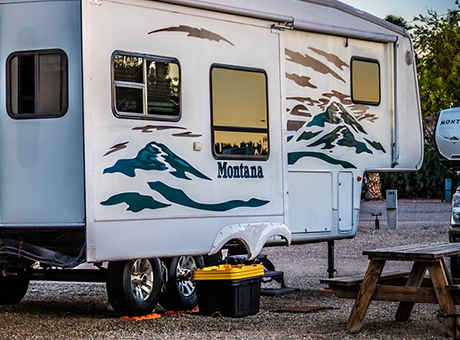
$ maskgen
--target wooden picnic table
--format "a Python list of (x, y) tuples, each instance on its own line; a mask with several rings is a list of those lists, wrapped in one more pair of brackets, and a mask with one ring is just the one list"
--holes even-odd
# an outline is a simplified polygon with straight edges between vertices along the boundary
[[(460, 243), (422, 243), (362, 251), (364, 255), (368, 255), (369, 263), (365, 275), (361, 277), (352, 277), (324, 279), (320, 283), (328, 284), (333, 293), (339, 298), (354, 298), (355, 302), (347, 324), (347, 329), (354, 334), (361, 330), (367, 311), (372, 300), (389, 301), (400, 301), (396, 315), (396, 321), (407, 321), (415, 303), (437, 303), (444, 314), (449, 315), (456, 314), (456, 304), (460, 304), (460, 286), (453, 280), (444, 260), (447, 257), (460, 255)], [(410, 272), (383, 273), (384, 266), (387, 261), (406, 261), (413, 262), (412, 268)], [(446, 317), (444, 321), (447, 333), (451, 336), (460, 328), (457, 318)]]

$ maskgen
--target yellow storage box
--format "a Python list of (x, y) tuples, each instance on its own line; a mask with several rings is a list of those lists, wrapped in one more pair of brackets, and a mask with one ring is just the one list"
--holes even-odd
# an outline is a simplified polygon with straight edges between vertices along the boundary
[(263, 265), (259, 264), (247, 265), (240, 264), (236, 265), (231, 265), (225, 264), (223, 265), (207, 267), (200, 269), (195, 270), (193, 274), (193, 278), (195, 281), (200, 280), (232, 280), (241, 279), (260, 276), (264, 276), (264, 269)]
[(219, 314), (223, 316), (236, 317), (240, 317), (257, 314), (259, 310), (261, 283), (264, 272), (264, 266), (259, 264), (249, 265), (241, 265), (223, 265), (208, 267), (194, 271), (193, 278), (195, 281), (197, 291), (198, 305), (201, 314), (206, 315), (210, 315)]

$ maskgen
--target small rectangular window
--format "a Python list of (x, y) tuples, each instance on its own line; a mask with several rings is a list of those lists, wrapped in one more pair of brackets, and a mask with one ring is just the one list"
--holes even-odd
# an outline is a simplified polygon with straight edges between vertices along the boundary
[(61, 50), (43, 50), (39, 51), (14, 52), (7, 58), (7, 109), (8, 113), (11, 117), (16, 119), (27, 118), (34, 118), (57, 117), (64, 115), (68, 108), (67, 71), (67, 55)]
[(220, 66), (214, 65), (211, 70), (212, 124), (212, 130), (214, 148), (213, 153), (216, 158), (236, 158), (267, 159), (269, 154), (268, 131), (267, 81), (265, 71), (258, 69), (239, 69), (226, 66)]
[(176, 59), (157, 57), (145, 55), (136, 55), (124, 52), (115, 52), (112, 59), (113, 73), (113, 97), (115, 114), (120, 117), (135, 118), (178, 120), (180, 115), (180, 68)]
[(351, 73), (352, 99), (354, 103), (373, 105), (380, 105), (380, 66), (377, 60), (366, 59), (354, 57), (351, 63)]

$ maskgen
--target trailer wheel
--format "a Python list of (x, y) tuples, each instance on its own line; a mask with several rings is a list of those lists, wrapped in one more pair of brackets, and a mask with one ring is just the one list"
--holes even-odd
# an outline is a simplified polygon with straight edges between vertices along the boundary
[(197, 297), (195, 284), (192, 280), (192, 272), (195, 270), (204, 266), (204, 261), (202, 256), (186, 256), (169, 258), (164, 261), (167, 269), (168, 269), (168, 279), (165, 287), (165, 291), (161, 293), (160, 299), (160, 303), (165, 310), (180, 311), (190, 310), (197, 306)]
[(29, 280), (27, 279), (8, 276), (4, 277), (0, 277), (0, 305), (16, 304), (20, 302), (25, 295), (27, 291), (29, 284)]
[(162, 276), (160, 259), (137, 259), (137, 260), (109, 262), (107, 270), (107, 290), (109, 301), (115, 312), (121, 315), (132, 316), (140, 316), (150, 314), (154, 309), (159, 299), (162, 283)]

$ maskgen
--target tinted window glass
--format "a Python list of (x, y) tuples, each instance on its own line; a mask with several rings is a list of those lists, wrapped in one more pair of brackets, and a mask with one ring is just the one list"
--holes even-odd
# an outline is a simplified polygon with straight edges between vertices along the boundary
[(212, 120), (213, 124), (214, 154), (217, 158), (267, 158), (269, 153), (268, 132), (268, 115), (266, 75), (262, 70), (254, 69), (239, 69), (221, 66), (216, 66), (211, 69)]
[(57, 50), (45, 50), (41, 51), (23, 52), (14, 53), (10, 55), (7, 62), (8, 66), (7, 73), (7, 98), (8, 102), (7, 106), (9, 115), (14, 118), (27, 118), (58, 117), (63, 115), (67, 110), (67, 100), (68, 96), (67, 89), (67, 58), (63, 51)]
[(116, 53), (113, 57), (114, 110), (117, 116), (124, 117), (155, 119), (164, 119), (177, 120), (180, 115), (180, 70), (178, 62), (173, 59), (141, 55), (143, 56), (124, 53)]
[(352, 98), (354, 102), (375, 105), (380, 105), (380, 67), (377, 61), (355, 58), (352, 61), (351, 73), (352, 71)]

